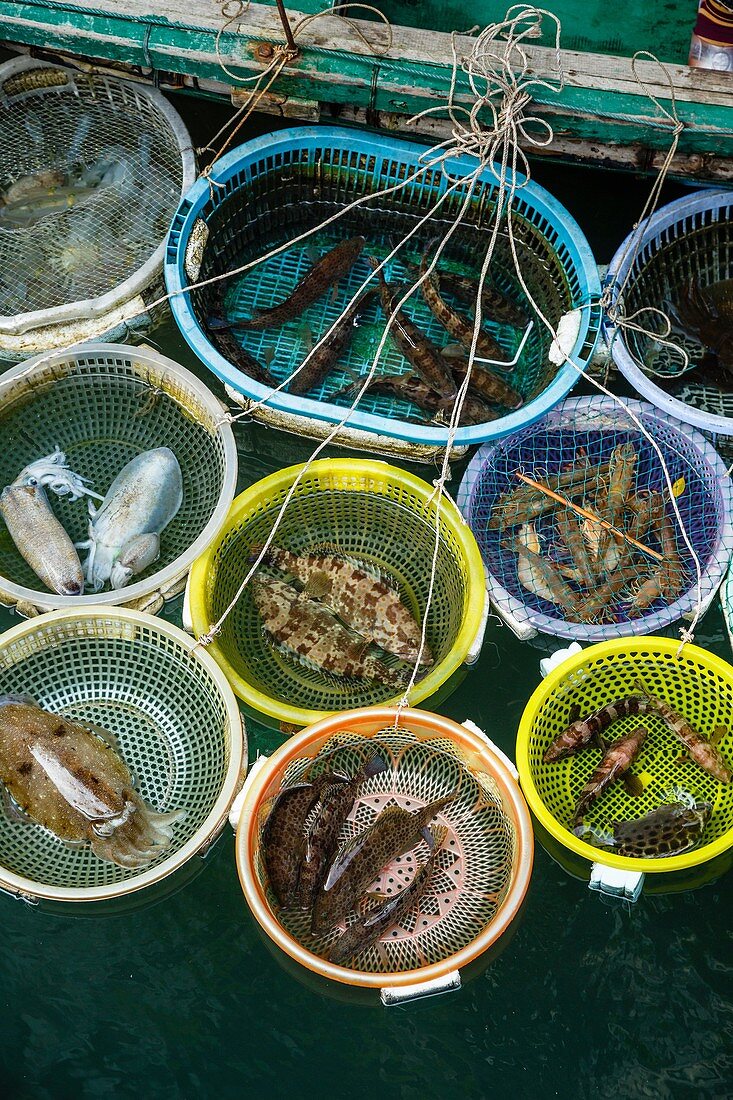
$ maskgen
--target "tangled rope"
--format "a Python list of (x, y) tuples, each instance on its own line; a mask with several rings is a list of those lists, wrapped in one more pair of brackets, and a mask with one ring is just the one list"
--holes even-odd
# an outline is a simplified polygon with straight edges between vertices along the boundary
[[(224, 613), (197, 639), (200, 646), (211, 644), (263, 560), (277, 532), (285, 512), (304, 475), (323, 450), (336, 439), (366, 393), (398, 313), (425, 280), (430, 278), (447, 244), (464, 219), (481, 177), (490, 174), (497, 184), (493, 220), (477, 286), (473, 335), (464, 378), (458, 390), (448, 423), (445, 449), (431, 499), (435, 504), (435, 537), (419, 654), (398, 707), (399, 714), (407, 706), (419, 672), (436, 580), (443, 500), (450, 473), (450, 458), (472, 375), (482, 318), (482, 296), (502, 224), (506, 223), (506, 233), (519, 284), (559, 351), (561, 363), (567, 363), (599, 390), (616, 401), (655, 450), (662, 467), (677, 523), (697, 568), (698, 604), (690, 630), (683, 633), (680, 649), (690, 640), (702, 609), (702, 567), (690, 541), (672, 490), (672, 481), (658, 445), (629, 406), (576, 363), (558, 340), (558, 331), (538, 305), (522, 273), (513, 226), (513, 205), (516, 193), (531, 177), (529, 161), (520, 144), (538, 149), (552, 142), (553, 132), (548, 122), (530, 112), (534, 89), (543, 88), (558, 92), (564, 87), (560, 48), (560, 21), (552, 12), (519, 3), (508, 10), (505, 19), (479, 33), (468, 56), (458, 56), (455, 34), (451, 37), (452, 71), (447, 101), (413, 115), (412, 122), (443, 110), (451, 122), (451, 136), (422, 154), (417, 169), (395, 184), (356, 199), (314, 227), (252, 261), (231, 270), (165, 294), (143, 312), (172, 298), (240, 275), (328, 227), (359, 206), (397, 192), (437, 168), (448, 180), (443, 193), (362, 283), (341, 314), (290, 376), (243, 412), (225, 417), (229, 422), (248, 416), (289, 383), (333, 332), (345, 312), (413, 235), (434, 216), (448, 197), (462, 192), (459, 210), (425, 270), (393, 307), (371, 364), (349, 408), (318, 445), (299, 472), (276, 515), (270, 533)], [(631, 64), (638, 83), (673, 126), (673, 141), (639, 221), (655, 209), (683, 127), (677, 116), (671, 79), (671, 108), (668, 112), (642, 81), (636, 69), (637, 54)], [(546, 20), (554, 32), (556, 74), (551, 81), (534, 73), (527, 45), (541, 36)], [(606, 287), (599, 300), (579, 307), (584, 310), (600, 306), (619, 324), (638, 326), (638, 315), (622, 318), (618, 304), (629, 276), (619, 288)], [(282, 51), (260, 75), (242, 111), (250, 112), (290, 58)], [(473, 100), (470, 106), (457, 102), (458, 73), (465, 73)], [(217, 156), (222, 154), (245, 120), (241, 118)], [(305, 17), (294, 29), (299, 31), (316, 18), (329, 12)], [(455, 161), (471, 162), (462, 174), (456, 175)], [(229, 26), (246, 8), (239, 2), (236, 14), (229, 14)], [(233, 123), (231, 119), (214, 141)], [(639, 238), (628, 246), (639, 248)]]

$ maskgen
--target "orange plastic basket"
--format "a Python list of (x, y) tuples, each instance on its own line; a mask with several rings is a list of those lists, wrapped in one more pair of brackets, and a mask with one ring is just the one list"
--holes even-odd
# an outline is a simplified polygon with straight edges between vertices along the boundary
[[(363, 708), (326, 718), (293, 736), (248, 778), (236, 838), (237, 865), (245, 897), (258, 923), (280, 949), (314, 974), (357, 987), (385, 990), (443, 981), (487, 950), (504, 934), (520, 907), (529, 883), (533, 858), (533, 836), (528, 808), (520, 791), (510, 761), (481, 733), (429, 712), (407, 708), (398, 718), (396, 708)], [(261, 851), (262, 828), (274, 796), (283, 788), (330, 767), (352, 774), (376, 748), (388, 765), (386, 771), (365, 781), (342, 831), (342, 841), (371, 823), (385, 806), (395, 803), (414, 810), (460, 786), (459, 796), (440, 813), (435, 822), (449, 828), (427, 891), (421, 898), (419, 908), (345, 968), (323, 958), (345, 924), (318, 938), (311, 936), (308, 913), (300, 910), (278, 911), (268, 882)], [(386, 894), (409, 883), (428, 848), (422, 844), (386, 867), (377, 881)]]

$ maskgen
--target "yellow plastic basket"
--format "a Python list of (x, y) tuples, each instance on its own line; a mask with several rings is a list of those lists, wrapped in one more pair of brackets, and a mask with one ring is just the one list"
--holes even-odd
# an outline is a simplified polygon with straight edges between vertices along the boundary
[[(306, 471), (294, 492), (273, 543), (299, 553), (323, 542), (386, 570), (398, 583), (403, 598), (422, 621), (428, 593), (435, 537), (437, 503), (431, 485), (380, 460), (317, 460)], [(250, 591), (246, 589), (209, 649), (241, 699), (257, 711), (285, 723), (302, 727), (338, 711), (398, 701), (395, 688), (381, 684), (331, 681), (283, 656), (265, 640)], [(436, 661), (414, 686), (411, 704), (430, 698), (477, 648), (484, 623), (485, 589), (483, 568), (476, 540), (452, 501), (444, 497), (440, 505), (436, 582), (427, 622), (427, 639)], [(289, 490), (304, 466), (296, 465), (280, 471), (256, 483), (235, 499), (218, 538), (192, 566), (189, 590), (190, 624), (197, 637), (207, 632), (231, 602), (249, 567), (250, 550), (267, 537)]]
[(659, 807), (670, 787), (682, 787), (714, 805), (702, 846), (677, 856), (648, 859), (621, 857), (579, 839), (566, 827), (579, 793), (601, 754), (590, 749), (549, 765), (541, 759), (548, 745), (569, 723), (570, 708), (577, 703), (584, 715), (610, 702), (638, 692), (638, 681), (684, 715), (695, 728), (708, 736), (718, 724), (729, 730), (719, 748), (729, 763), (733, 757), (733, 667), (704, 649), (687, 643), (678, 657), (679, 641), (653, 636), (641, 639), (620, 639), (596, 644), (568, 659), (547, 676), (531, 697), (521, 719), (517, 742), (517, 765), (526, 799), (542, 826), (567, 849), (587, 859), (613, 868), (651, 873), (678, 871), (705, 863), (733, 847), (733, 784), (721, 784), (692, 762), (678, 763), (684, 747), (657, 715), (624, 718), (611, 726), (614, 739), (642, 722), (650, 733), (632, 770), (645, 782), (642, 796), (629, 796), (622, 783), (616, 783), (595, 803), (585, 822), (600, 829), (617, 820), (638, 818)]

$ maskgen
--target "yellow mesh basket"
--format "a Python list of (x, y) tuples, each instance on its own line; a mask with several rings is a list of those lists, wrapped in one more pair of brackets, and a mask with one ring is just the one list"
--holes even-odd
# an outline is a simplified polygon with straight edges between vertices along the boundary
[[(274, 943), (309, 972), (354, 987), (384, 990), (440, 981), (482, 955), (504, 935), (520, 909), (529, 884), (533, 859), (533, 838), (530, 815), (509, 761), (481, 732), (423, 710), (405, 709), (399, 717), (394, 707), (364, 708), (330, 717), (289, 738), (248, 780), (237, 828), (236, 859), (244, 895), (257, 921)], [(328, 769), (353, 775), (376, 750), (385, 762), (387, 770), (363, 782), (339, 837), (342, 843), (372, 823), (386, 806), (399, 805), (412, 811), (458, 789), (458, 796), (441, 811), (435, 822), (448, 830), (428, 886), (417, 907), (348, 966), (335, 965), (323, 957), (346, 923), (317, 938), (311, 935), (307, 910), (278, 910), (265, 871), (261, 843), (262, 829), (274, 797), (282, 789)], [(429, 850), (423, 840), (418, 847), (394, 860), (382, 871), (375, 888), (388, 895), (407, 886)]]
[[(383, 570), (396, 580), (403, 600), (421, 623), (427, 601), (435, 543), (436, 518), (439, 526), (435, 584), (427, 624), (427, 639), (436, 661), (416, 683), (411, 698), (412, 704), (432, 696), (478, 647), (484, 623), (485, 593), (483, 566), (474, 536), (451, 500), (443, 497), (438, 516), (433, 486), (380, 460), (317, 460), (306, 470), (285, 512), (273, 544), (298, 553), (325, 543)], [(209, 648), (240, 698), (257, 711), (285, 723), (304, 726), (337, 711), (398, 701), (400, 694), (394, 687), (368, 681), (340, 680), (304, 666), (275, 649), (263, 636), (261, 619), (247, 587)], [(198, 637), (208, 632), (233, 599), (249, 567), (252, 547), (265, 541), (290, 488), (305, 467), (297, 464), (263, 479), (236, 498), (216, 540), (192, 566), (189, 590), (191, 628)], [(384, 657), (387, 666), (399, 664), (397, 658)]]
[(714, 805), (700, 846), (677, 856), (645, 859), (619, 856), (579, 839), (566, 827), (582, 787), (600, 758), (600, 751), (590, 748), (553, 764), (543, 763), (543, 754), (551, 742), (569, 724), (571, 708), (577, 703), (583, 716), (607, 704), (638, 692), (638, 683), (666, 701), (706, 737), (719, 725), (728, 730), (719, 747), (727, 762), (733, 762), (733, 667), (706, 650), (687, 643), (679, 654), (679, 641), (654, 636), (641, 639), (619, 639), (594, 645), (563, 662), (539, 685), (524, 709), (517, 738), (517, 762), (522, 788), (534, 814), (548, 833), (573, 853), (614, 868), (652, 873), (677, 871), (703, 864), (733, 847), (733, 784), (721, 784), (692, 761), (679, 762), (685, 747), (659, 717), (653, 714), (620, 719), (611, 726), (613, 740), (643, 723), (649, 734), (632, 770), (644, 783), (643, 795), (632, 797), (618, 781), (597, 800), (584, 820), (589, 826), (604, 830), (613, 821), (639, 818), (659, 807), (670, 789), (677, 786)]

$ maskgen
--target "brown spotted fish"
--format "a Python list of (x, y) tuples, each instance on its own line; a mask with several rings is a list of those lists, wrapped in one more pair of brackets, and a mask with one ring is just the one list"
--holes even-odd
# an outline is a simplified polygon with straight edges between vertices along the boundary
[(297, 901), (300, 869), (305, 854), (306, 826), (309, 815), (317, 804), (331, 789), (348, 785), (347, 777), (328, 772), (319, 775), (316, 779), (295, 784), (280, 791), (273, 802), (263, 826), (261, 836), (263, 858), (270, 885), (280, 906), (292, 907)]
[(659, 858), (681, 854), (695, 847), (701, 840), (712, 813), (712, 805), (708, 802), (702, 802), (691, 806), (679, 801), (661, 806), (643, 817), (635, 820), (615, 822), (612, 827), (610, 839), (604, 842), (604, 847), (612, 848), (617, 855), (635, 858)]
[(332, 285), (347, 275), (362, 252), (365, 242), (364, 237), (355, 237), (341, 242), (315, 262), (300, 281), (291, 295), (281, 303), (271, 308), (260, 311), (248, 321), (236, 323), (238, 328), (259, 329), (280, 325), (292, 320), (327, 292)]
[(389, 667), (384, 661), (368, 653), (368, 641), (345, 627), (330, 610), (317, 601), (304, 597), (294, 586), (265, 574), (258, 574), (250, 581), (253, 598), (261, 617), (264, 631), (277, 646), (306, 665), (339, 677), (372, 680), (394, 687), (404, 687), (408, 680), (406, 673)]
[(436, 859), (441, 849), (448, 831), (444, 828), (436, 828), (431, 831), (432, 835), (430, 856), (420, 866), (411, 882), (396, 895), (388, 897), (347, 928), (329, 951), (329, 960), (337, 965), (343, 965), (369, 948), (395, 925), (399, 924), (408, 913), (419, 904), (430, 883)]
[[(444, 328), (466, 349), (470, 349), (474, 339), (475, 322), (468, 319), (448, 304), (440, 292), (439, 278), (434, 272), (420, 283), (420, 288), (424, 298), (432, 313)], [(502, 348), (494, 338), (479, 327), (476, 337), (476, 355), (482, 358), (506, 361), (507, 357)], [(425, 276), (429, 266), (429, 257), (427, 251), (423, 256), (420, 268), (420, 275)]]
[[(95, 855), (125, 868), (142, 868), (164, 853), (172, 838), (172, 826), (184, 816), (183, 810), (160, 814), (151, 810), (134, 790), (129, 770), (119, 755), (106, 740), (110, 735), (40, 708), (27, 696), (0, 696), (0, 778), (24, 819), (42, 826), (73, 848), (89, 844)], [(9, 812), (19, 814), (10, 803)]]
[(730, 768), (715, 745), (691, 726), (684, 717), (677, 712), (665, 701), (648, 693), (639, 685), (640, 690), (643, 690), (650, 707), (657, 713), (685, 746), (692, 760), (722, 783), (729, 783), (733, 777)]
[(640, 696), (630, 696), (605, 705), (585, 718), (574, 721), (552, 742), (545, 752), (543, 758), (545, 763), (558, 761), (583, 749), (614, 722), (622, 718), (646, 714), (654, 710), (653, 702)]
[(322, 933), (331, 929), (359, 904), (368, 889), (383, 868), (398, 856), (413, 848), (422, 836), (431, 844), (432, 838), (427, 826), (442, 809), (458, 796), (456, 790), (413, 813), (397, 805), (390, 806), (381, 812), (373, 824), (353, 838), (342, 847), (332, 865), (323, 888), (317, 896), (313, 909), (311, 928), (314, 933)]
[(369, 778), (386, 770), (386, 765), (379, 755), (374, 754), (350, 780), (328, 784), (310, 813), (305, 836), (305, 841), (298, 879), (298, 903), (303, 908), (311, 909), (317, 892), (322, 888), (332, 859), (336, 850), (339, 832), (352, 808), (360, 786)]
[[(367, 641), (413, 665), (420, 651), (421, 627), (403, 602), (393, 581), (364, 564), (359, 563), (338, 552), (317, 552), (298, 555), (281, 548), (270, 547), (265, 558), (265, 562), (295, 577), (305, 588), (305, 594), (322, 602)], [(427, 642), (422, 652), (421, 665), (430, 665), (434, 662)]]
[[(399, 309), (395, 315), (390, 328), (390, 336), (398, 349), (419, 377), (442, 398), (451, 398), (456, 394), (457, 388), (448, 365), (435, 344), (410, 319), (403, 310)], [(378, 273), (382, 310), (387, 318), (391, 317), (399, 299), (396, 288), (386, 282), (381, 269)], [(374, 269), (378, 266), (377, 261), (369, 257), (369, 262)]]
[(626, 772), (636, 758), (647, 735), (645, 727), (639, 726), (629, 734), (618, 739), (607, 748), (602, 759), (585, 784), (578, 798), (571, 821), (571, 825), (577, 825), (588, 811), (591, 805), (618, 779)]

